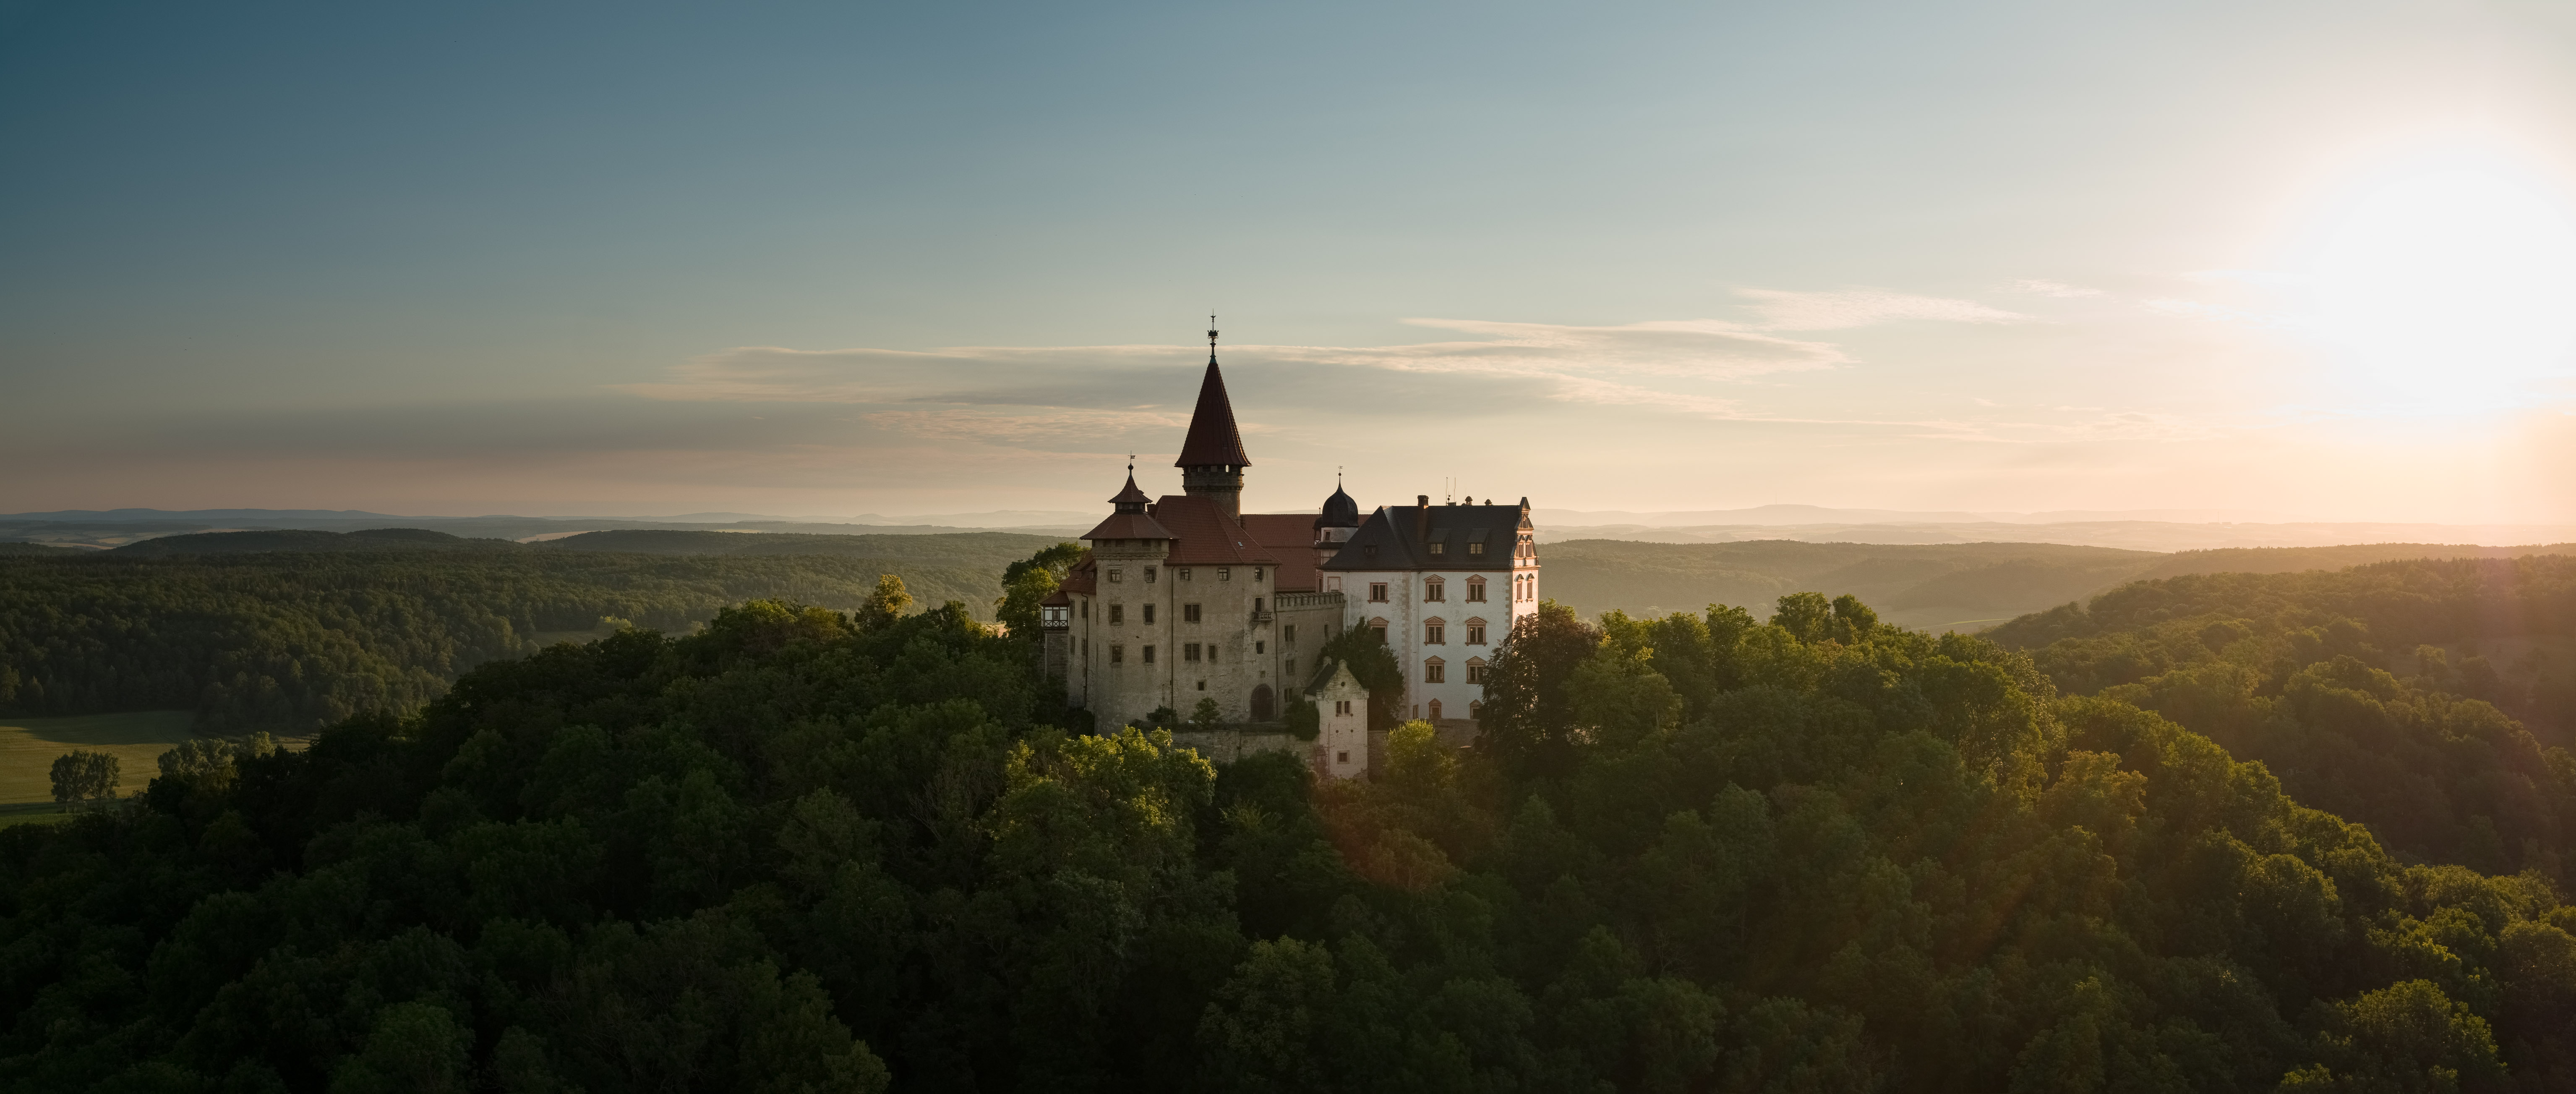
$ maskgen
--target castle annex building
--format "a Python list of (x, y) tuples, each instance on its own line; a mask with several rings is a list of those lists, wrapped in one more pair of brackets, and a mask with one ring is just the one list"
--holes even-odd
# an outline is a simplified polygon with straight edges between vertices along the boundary
[(1186, 716), (1202, 699), (1213, 699), (1228, 722), (1277, 721), (1291, 695), (1317, 702), (1324, 724), (1323, 758), (1330, 774), (1353, 774), (1366, 762), (1333, 742), (1364, 731), (1365, 710), (1346, 671), (1320, 662), (1319, 647), (1349, 626), (1379, 629), (1406, 673), (1405, 716), (1461, 725), (1481, 708), (1484, 672), (1517, 618), (1537, 610), (1539, 570), (1528, 504), (1432, 503), (1428, 495), (1367, 513), (1339, 487), (1313, 513), (1245, 514), (1239, 503), (1249, 465), (1209, 331), (1211, 352), (1181, 454), (1182, 494), (1151, 497), (1137, 486), (1132, 465), (1107, 517), (1083, 536), (1091, 550), (1044, 606), (1046, 670), (1064, 680), (1070, 701), (1093, 712), (1103, 727), (1143, 721), (1160, 707)]

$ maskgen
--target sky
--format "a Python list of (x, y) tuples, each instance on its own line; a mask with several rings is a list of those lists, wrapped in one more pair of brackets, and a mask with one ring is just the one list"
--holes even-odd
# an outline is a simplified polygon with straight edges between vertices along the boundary
[(1575, 510), (1707, 510), (1783, 503), (1916, 510), (2230, 510), (2284, 519), (2576, 523), (2576, 5), (2534, 2), (1819, 3), (791, 4), (0, 4), (0, 512), (127, 507), (360, 509), (420, 515), (885, 514), (1104, 509), (1131, 452), (1149, 492), (1171, 492), (1212, 311), (1251, 466), (1248, 507), (1310, 511), (1341, 474), (1366, 506), (1455, 491)]

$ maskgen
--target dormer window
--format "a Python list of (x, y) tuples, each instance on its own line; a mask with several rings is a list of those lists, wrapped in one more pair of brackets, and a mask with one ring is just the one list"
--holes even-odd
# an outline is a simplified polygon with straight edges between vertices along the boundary
[(1481, 542), (1468, 543), (1468, 554), (1472, 556), (1479, 556), (1483, 554), (1485, 545)]
[(1374, 544), (1363, 545), (1363, 556), (1372, 560), (1378, 556), (1378, 547)]
[(1433, 542), (1428, 545), (1430, 554), (1436, 556), (1441, 555), (1445, 553), (1445, 543), (1437, 542)]

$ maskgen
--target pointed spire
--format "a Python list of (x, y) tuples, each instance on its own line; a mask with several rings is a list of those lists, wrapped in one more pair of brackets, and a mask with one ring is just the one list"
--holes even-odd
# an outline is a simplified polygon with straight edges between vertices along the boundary
[(1217, 332), (1212, 314), (1209, 331), (1210, 357), (1185, 442), (1175, 466), (1184, 467), (1223, 466), (1247, 467), (1250, 462), (1245, 452), (1216, 357)]
[(1124, 487), (1116, 496), (1109, 500), (1119, 513), (1141, 513), (1151, 498), (1139, 489), (1134, 480), (1134, 470), (1133, 457), (1131, 453)]

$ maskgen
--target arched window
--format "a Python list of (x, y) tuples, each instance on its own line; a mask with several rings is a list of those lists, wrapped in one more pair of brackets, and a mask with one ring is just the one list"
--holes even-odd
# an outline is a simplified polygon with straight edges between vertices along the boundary
[(1469, 713), (1470, 718), (1480, 718), (1481, 714), (1481, 700), (1471, 700), (1470, 704)]
[(1261, 684), (1252, 689), (1249, 705), (1252, 720), (1256, 722), (1264, 722), (1272, 720), (1274, 713), (1273, 708), (1274, 698), (1272, 688), (1267, 684)]
[(1443, 717), (1441, 700), (1433, 699), (1428, 702), (1428, 716), (1430, 720), (1436, 722)]

